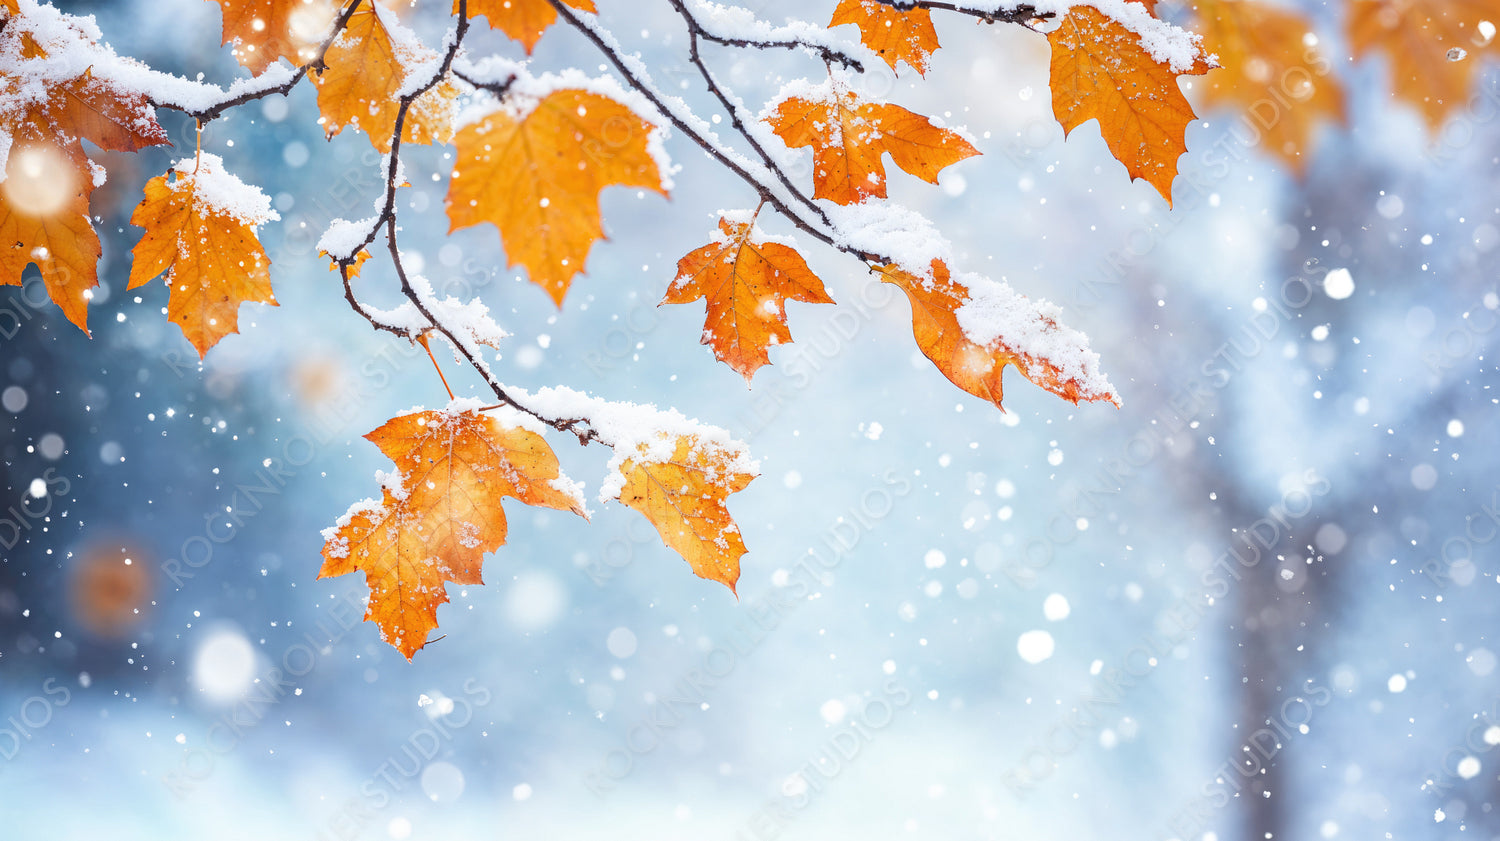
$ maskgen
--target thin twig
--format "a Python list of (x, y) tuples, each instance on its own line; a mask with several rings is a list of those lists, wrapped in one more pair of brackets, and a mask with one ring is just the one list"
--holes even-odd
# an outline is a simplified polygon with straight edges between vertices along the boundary
[(744, 48), (757, 48), (806, 49), (817, 53), (822, 60), (829, 62), (837, 62), (850, 69), (864, 73), (863, 63), (844, 52), (835, 48), (799, 40), (771, 41), (764, 41), (748, 39), (740, 39), (718, 35), (701, 29), (697, 34), (705, 40), (723, 45)]
[(804, 49), (815, 53), (825, 62), (836, 62), (857, 72), (864, 73), (864, 67), (862, 62), (838, 48), (793, 37), (781, 40), (767, 40), (721, 35), (710, 30), (677, 0), (669, 0), (688, 23), (690, 32), (704, 40), (723, 45), (741, 48), (772, 49)]
[(916, 9), (947, 11), (972, 16), (991, 24), (999, 22), (1025, 24), (1029, 21), (1055, 17), (1053, 12), (1040, 12), (1031, 4), (1021, 4), (1009, 9), (988, 10), (970, 7), (961, 3), (938, 0), (874, 0), (876, 2), (900, 11), (910, 11)]
[(697, 69), (708, 88), (728, 112), (732, 125), (747, 141), (760, 158), (764, 166), (773, 173), (788, 192), (816, 214), (825, 226), (831, 227), (831, 223), (825, 212), (808, 196), (796, 187), (784, 171), (750, 132), (743, 119), (743, 108), (718, 82), (702, 59), (699, 48), (699, 37), (708, 37), (687, 7), (683, 0), (669, 0), (688, 25), (690, 61)]
[(321, 44), (315, 57), (307, 63), (297, 69), (291, 78), (280, 84), (257, 90), (251, 90), (221, 101), (208, 108), (196, 111), (182, 109), (169, 104), (157, 103), (159, 107), (178, 109), (202, 123), (210, 122), (220, 116), (226, 111), (273, 94), (287, 95), (311, 71), (320, 75), (326, 67), (325, 61), (327, 52), (343, 31), (363, 0), (353, 0), (337, 20), (332, 31)]
[(406, 340), (416, 341), (411, 331), (406, 328), (384, 322), (378, 319), (361, 303), (357, 300), (352, 289), (351, 278), (351, 265), (341, 262), (338, 267), (342, 278), (345, 297), (351, 308), (368, 321), (374, 329), (391, 333)]
[(485, 82), (477, 80), (454, 68), (452, 75), (477, 89), (487, 91), (498, 98), (503, 97), (508, 93), (509, 89), (518, 78), (513, 72), (503, 82)]
[(457, 12), (459, 22), (439, 68), (425, 84), (400, 98), (391, 140), (385, 187), (386, 196), (383, 208), (362, 244), (351, 251), (349, 256), (338, 261), (345, 280), (346, 298), (357, 311), (378, 328), (405, 334), (408, 339), (417, 340), (407, 331), (401, 331), (379, 323), (357, 301), (348, 282), (348, 268), (358, 253), (369, 245), (382, 227), (386, 228), (389, 253), (403, 293), (427, 322), (433, 326), (481, 376), (502, 403), (532, 416), (556, 429), (575, 434), (583, 445), (602, 440), (586, 419), (560, 419), (547, 417), (514, 399), (464, 343), (457, 338), (456, 331), (433, 313), (412, 284), (403, 264), (397, 241), (397, 217), (395, 202), (404, 124), (415, 100), (432, 88), (448, 73), (468, 30), (467, 0), (459, 0)]
[(397, 243), (397, 230), (396, 219), (393, 213), (387, 224), (388, 245), (394, 267), (403, 292), (425, 319), (432, 324), (480, 375), (496, 396), (503, 404), (525, 413), (558, 430), (574, 434), (583, 446), (596, 441), (603, 442), (587, 419), (562, 419), (549, 417), (527, 406), (513, 398), (504, 387), (455, 335), (455, 330), (443, 322), (428, 308), (410, 281), (403, 264)]
[(469, 20), (466, 13), (467, 0), (459, 0), (458, 21), (452, 41), (448, 46), (439, 67), (423, 85), (400, 98), (388, 156), (384, 201), (380, 213), (372, 220), (370, 229), (358, 246), (350, 250), (347, 256), (340, 259), (340, 263), (352, 262), (357, 254), (373, 242), (381, 227), (395, 218), (395, 193), (398, 188), (397, 177), (399, 172), (400, 150), (405, 121), (410, 108), (415, 101), (438, 84), (449, 72), (469, 27)]
[(887, 264), (894, 262), (890, 257), (838, 243), (832, 235), (809, 222), (777, 194), (773, 186), (758, 179), (741, 164), (702, 134), (666, 104), (665, 97), (643, 70), (637, 72), (611, 45), (596, 28), (585, 23), (576, 11), (561, 0), (548, 0), (560, 17), (596, 46), (608, 61), (668, 120), (680, 131), (693, 140), (710, 156), (756, 190), (762, 199), (768, 202), (797, 227), (825, 244), (869, 262)]

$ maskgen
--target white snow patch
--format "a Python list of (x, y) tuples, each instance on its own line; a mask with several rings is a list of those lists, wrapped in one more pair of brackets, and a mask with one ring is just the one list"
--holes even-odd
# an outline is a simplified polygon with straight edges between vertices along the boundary
[(1043, 605), (1043, 615), (1049, 621), (1062, 621), (1070, 615), (1071, 607), (1066, 597), (1059, 593), (1052, 593), (1045, 598)]
[(1348, 268), (1337, 268), (1328, 272), (1324, 279), (1324, 291), (1332, 300), (1343, 300), (1349, 298), (1355, 290), (1355, 284)]
[(199, 159), (187, 158), (178, 161), (172, 166), (178, 177), (167, 182), (168, 188), (174, 192), (190, 190), (197, 201), (211, 209), (230, 216), (243, 224), (253, 228), (270, 221), (278, 221), (280, 216), (271, 206), (271, 200), (259, 187), (245, 183), (225, 169), (222, 158), (212, 153), (202, 152)]
[(1055, 645), (1052, 635), (1045, 630), (1031, 630), (1021, 634), (1017, 642), (1017, 649), (1019, 654), (1024, 661), (1031, 664), (1038, 664), (1053, 656)]

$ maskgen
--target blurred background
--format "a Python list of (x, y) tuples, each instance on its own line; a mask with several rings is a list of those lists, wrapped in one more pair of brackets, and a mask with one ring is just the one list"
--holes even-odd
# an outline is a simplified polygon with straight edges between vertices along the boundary
[[(729, 503), (749, 546), (736, 599), (693, 575), (633, 511), (598, 505), (592, 522), (511, 504), (509, 544), (487, 561), (484, 587), (451, 587), (438, 640), (408, 663), (364, 622), (362, 577), (317, 581), (322, 529), (375, 487), (386, 460), (360, 436), (409, 407), (447, 402), (426, 358), (352, 314), (314, 244), (333, 217), (363, 218), (379, 190), (370, 143), (354, 131), (324, 142), (310, 87), (241, 108), (210, 126), (202, 141), (245, 181), (262, 186), (283, 218), (263, 229), (280, 308), (245, 306), (240, 329), (203, 362), (164, 316), (165, 283), (125, 292), (140, 185), (194, 149), (192, 124), (162, 112), (177, 148), (98, 156), (110, 175), (92, 202), (105, 250), (87, 340), (32, 286), (0, 289), (0, 493), (0, 824), (5, 838), (216, 839), (1033, 839), (1500, 838), (1500, 681), (1496, 677), (1500, 437), (1494, 363), (1500, 140), (1493, 72), (1478, 46), (1462, 57), (1471, 95), (1432, 119), (1393, 93), (1386, 53), (1352, 56), (1343, 3), (1276, 7), (1306, 20), (1343, 100), (1290, 140), (1273, 127), (1308, 118), (1299, 96), (1259, 109), (1197, 86), (1173, 209), (1111, 158), (1093, 122), (1064, 138), (1049, 109), (1046, 39), (1019, 27), (938, 14), (942, 43), (927, 77), (870, 73), (864, 91), (967, 128), (985, 155), (946, 170), (939, 188), (893, 173), (892, 197), (929, 215), (954, 243), (958, 264), (1059, 304), (1100, 354), (1125, 406), (1070, 406), (1010, 373), (1004, 413), (955, 389), (914, 347), (906, 301), (849, 258), (802, 243), (839, 307), (790, 306), (793, 345), (777, 349), (751, 388), (698, 344), (702, 305), (656, 308), (681, 256), (704, 243), (720, 208), (754, 207), (755, 196), (678, 136), (667, 144), (681, 170), (671, 201), (618, 188), (603, 195), (607, 232), (560, 311), (506, 262), (490, 226), (445, 235), (446, 149), (410, 149), (400, 206), (408, 264), (450, 295), (482, 297), (513, 337), (493, 365), (503, 380), (675, 407), (750, 441), (763, 474)], [(240, 72), (219, 41), (219, 6), (197, 0), (59, 3), (95, 16), (114, 48), (154, 66), (226, 84)], [(600, 2), (604, 19), (669, 88), (711, 113), (669, 5)], [(752, 107), (822, 66), (808, 57), (711, 48), (708, 61)], [(598, 70), (601, 60), (581, 38), (557, 28), (536, 49), (538, 65)], [(609, 454), (553, 439), (567, 473), (595, 488)], [(827, 20), (835, 3), (750, 2), (763, 17)], [(394, 303), (395, 281), (379, 259), (364, 269), (372, 301)], [(447, 4), (421, 2), (410, 23), (436, 44)], [(478, 25), (470, 49), (519, 56), (516, 46)], [(1271, 79), (1260, 66), (1214, 71), (1225, 86)], [(446, 364), (456, 392), (480, 394), (476, 378)], [(1162, 4), (1159, 15), (1191, 23), (1193, 9)]]

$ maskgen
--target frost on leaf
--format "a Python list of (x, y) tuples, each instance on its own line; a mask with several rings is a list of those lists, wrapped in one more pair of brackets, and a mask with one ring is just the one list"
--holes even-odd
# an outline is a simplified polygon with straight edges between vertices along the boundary
[(181, 160), (168, 173), (146, 182), (143, 199), (132, 215), (131, 224), (147, 229), (135, 248), (128, 289), (135, 289), (167, 271), (169, 321), (178, 324), (201, 357), (228, 334), (238, 332), (238, 311), (241, 303), (252, 302), (276, 306), (268, 271), (270, 262), (256, 235), (258, 225), (278, 218), (264, 193), (224, 170), (220, 157), (204, 152), (199, 160)]
[[(513, 39), (521, 42), (528, 54), (532, 51), (546, 29), (556, 22), (558, 16), (556, 10), (548, 0), (469, 0), (467, 7), (469, 18), (484, 16), (492, 28), (500, 30)], [(597, 11), (593, 0), (563, 0), (566, 6), (592, 13)], [(460, 4), (455, 0), (452, 13), (458, 14)]]
[(1185, 133), (1187, 125), (1197, 117), (1176, 82), (1178, 73), (1200, 75), (1212, 68), (1197, 49), (1187, 62), (1115, 19), (1088, 5), (1071, 7), (1056, 30), (1048, 34), (1051, 49), (1050, 82), (1054, 115), (1067, 133), (1090, 119), (1098, 119), (1101, 134), (1113, 156), (1123, 164), (1132, 179), (1145, 179), (1171, 204), (1171, 184), (1177, 173), (1177, 159), (1186, 152)]
[(559, 307), (574, 277), (582, 272), (594, 242), (604, 237), (598, 193), (608, 186), (639, 187), (667, 195), (662, 172), (652, 146), (655, 128), (622, 103), (598, 93), (580, 89), (560, 89), (543, 96), (527, 114), (519, 115), (499, 107), (462, 128), (455, 137), (455, 167), (446, 200), (451, 231), (487, 222), (498, 227), (509, 266), (524, 265), (532, 282), (544, 288)]
[(899, 168), (934, 185), (942, 168), (980, 153), (957, 132), (935, 126), (928, 118), (892, 104), (863, 99), (840, 82), (833, 79), (773, 103), (764, 117), (788, 148), (813, 147), (814, 196), (844, 205), (859, 203), (870, 197), (886, 198), (887, 190), (883, 156), (888, 153)]
[(1196, 6), (1196, 28), (1203, 33), (1204, 51), (1215, 55), (1222, 70), (1209, 76), (1201, 87), (1205, 106), (1230, 107), (1243, 112), (1246, 127), (1261, 136), (1260, 143), (1267, 151), (1285, 161), (1299, 176), (1305, 171), (1308, 153), (1318, 126), (1324, 122), (1345, 122), (1344, 92), (1331, 71), (1331, 60), (1315, 45), (1309, 45), (1305, 38), (1312, 29), (1311, 22), (1298, 13), (1254, 0), (1203, 0)]
[(789, 245), (768, 240), (747, 214), (727, 214), (720, 219), (717, 240), (684, 256), (678, 263), (678, 273), (662, 302), (679, 305), (706, 298), (707, 315), (701, 341), (712, 348), (715, 356), (742, 375), (749, 383), (757, 369), (769, 363), (768, 347), (792, 342), (785, 315), (784, 301), (793, 300), (811, 303), (833, 303), (820, 279), (811, 272), (802, 256)]
[(930, 10), (923, 8), (900, 10), (875, 0), (841, 0), (834, 12), (829, 27), (853, 23), (860, 29), (862, 44), (878, 53), (892, 71), (896, 70), (898, 61), (904, 61), (921, 75), (925, 75), (930, 65), (930, 55), (940, 47)]
[(914, 336), (920, 349), (954, 385), (1001, 408), (1003, 370), (1012, 364), (1031, 382), (1075, 404), (1081, 401), (1108, 401), (1119, 405), (1119, 395), (1098, 368), (1099, 356), (1089, 349), (1086, 335), (1060, 324), (1060, 309), (1045, 301), (1031, 302), (1005, 284), (974, 275), (953, 276), (944, 262), (934, 260), (928, 277), (893, 266), (878, 267), (883, 280), (901, 288), (911, 301)]
[(480, 584), (483, 555), (504, 545), (508, 525), (500, 503), (507, 495), (528, 504), (585, 514), (582, 498), (571, 483), (561, 476), (556, 456), (537, 430), (539, 425), (511, 412), (503, 419), (481, 411), (469, 400), (440, 411), (421, 411), (399, 416), (365, 436), (396, 464), (399, 473), (385, 485), (382, 501), (356, 504), (335, 526), (325, 530), (324, 562), (319, 579), (363, 570), (371, 593), (365, 619), (379, 625), (383, 639), (411, 659), (437, 625), (436, 607), (448, 601), (444, 583)]
[[(419, 88), (438, 69), (439, 55), (419, 42), (414, 33), (398, 20), (393, 12), (376, 0), (367, 0), (353, 15), (325, 54), (326, 69), (311, 74), (327, 136), (332, 137), (348, 126), (365, 132), (376, 150), (389, 153), (401, 97), (409, 94), (408, 85)], [(402, 123), (402, 142), (427, 145), (447, 142), (452, 138), (454, 104), (459, 91), (446, 78), (414, 100)]]
[(619, 501), (643, 514), (654, 526), (665, 544), (684, 558), (698, 577), (721, 582), (734, 591), (740, 574), (740, 558), (746, 551), (740, 531), (727, 509), (727, 495), (744, 489), (756, 475), (746, 470), (744, 452), (690, 435), (675, 437), (663, 434), (657, 440), (638, 443), (634, 449), (623, 452), (617, 445), (617, 458), (624, 457), (617, 469), (625, 481), (619, 492)]
[[(1419, 108), (1430, 130), (1437, 131), (1450, 113), (1464, 105), (1483, 63), (1482, 58), (1496, 53), (1496, 40), (1478, 31), (1480, 22), (1500, 23), (1500, 3), (1495, 0), (1354, 0), (1349, 5), (1347, 23), (1349, 43), (1356, 59), (1377, 51), (1387, 53), (1394, 95)], [(1447, 55), (1452, 48), (1477, 54), (1470, 60), (1450, 61)]]

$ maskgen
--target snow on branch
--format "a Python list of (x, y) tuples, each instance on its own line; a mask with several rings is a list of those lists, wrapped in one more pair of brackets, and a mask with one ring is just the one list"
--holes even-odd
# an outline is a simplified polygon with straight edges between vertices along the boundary
[(1168, 65), (1176, 72), (1185, 73), (1204, 57), (1200, 36), (1153, 16), (1146, 6), (1136, 0), (1038, 0), (1022, 3), (987, 0), (873, 0), (901, 11), (918, 8), (947, 11), (977, 17), (988, 22), (1012, 22), (1023, 23), (1034, 19), (1061, 18), (1074, 6), (1090, 6), (1140, 36), (1142, 45), (1155, 60)]
[(798, 20), (790, 20), (779, 26), (760, 19), (751, 10), (736, 6), (727, 6), (708, 0), (671, 0), (688, 21), (695, 33), (704, 39), (720, 44), (739, 47), (804, 49), (826, 62), (837, 63), (861, 72), (866, 64), (877, 64), (880, 56), (872, 50), (834, 35), (825, 27)]

